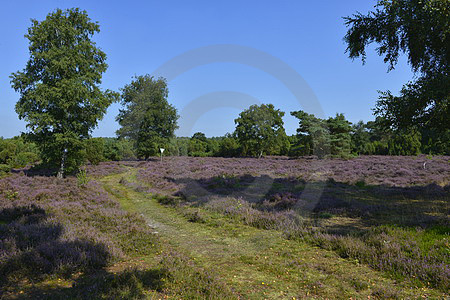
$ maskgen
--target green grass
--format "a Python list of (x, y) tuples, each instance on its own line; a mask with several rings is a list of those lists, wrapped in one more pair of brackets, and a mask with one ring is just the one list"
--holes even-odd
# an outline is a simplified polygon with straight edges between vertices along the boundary
[[(285, 299), (314, 297), (339, 299), (376, 297), (413, 298), (424, 296), (438, 298), (444, 294), (432, 289), (415, 287), (408, 283), (400, 283), (388, 277), (382, 272), (378, 272), (354, 259), (343, 259), (334, 252), (325, 250), (303, 241), (286, 239), (283, 233), (273, 230), (263, 230), (242, 224), (237, 220), (200, 207), (176, 206), (160, 205), (165, 201), (163, 197), (157, 198), (118, 183), (123, 175), (128, 182), (136, 182), (135, 170), (130, 170), (127, 174), (109, 176), (102, 180), (105, 189), (118, 199), (124, 209), (142, 214), (147, 221), (154, 229), (161, 242), (161, 252), (165, 253), (175, 250), (185, 257), (183, 264), (191, 264), (191, 269), (184, 269), (174, 276), (180, 280), (198, 272), (207, 274), (216, 280), (205, 289), (212, 289), (209, 295), (220, 298), (218, 286), (226, 287), (230, 290), (229, 297), (251, 299)], [(179, 280), (172, 280), (169, 290), (176, 291), (184, 298), (194, 296), (180, 293)], [(193, 283), (198, 284), (199, 279), (191, 279), (185, 282), (184, 290), (189, 290)], [(141, 258), (148, 265), (156, 258), (151, 255)]]
[[(445, 291), (431, 288), (419, 280), (408, 280), (394, 273), (377, 271), (358, 254), (368, 245), (383, 245), (382, 237), (396, 242), (413, 241), (421, 253), (441, 256), (444, 260), (449, 257), (448, 227), (439, 225), (422, 229), (402, 225), (402, 216), (395, 210), (386, 215), (372, 215), (368, 218), (346, 216), (324, 211), (317, 214), (313, 224), (327, 230), (331, 228), (344, 228), (354, 233), (332, 244), (321, 243), (312, 235), (304, 238), (288, 239), (283, 231), (266, 229), (256, 223), (251, 226), (245, 224), (239, 215), (226, 215), (205, 206), (197, 205), (191, 206), (180, 198), (145, 193), (145, 186), (136, 179), (137, 169), (129, 168), (127, 172), (108, 176), (98, 179), (110, 196), (118, 201), (124, 210), (141, 215), (147, 224), (139, 224), (151, 228), (151, 238), (135, 239), (118, 234), (116, 238), (123, 249), (133, 248), (124, 259), (96, 272), (85, 274), (75, 274), (70, 278), (51, 277), (41, 282), (22, 282), (15, 290), (8, 294), (18, 299), (226, 299), (399, 299), (429, 298), (434, 299), (446, 299)], [(335, 192), (347, 201), (354, 199), (370, 204), (376, 204), (383, 200), (370, 193), (371, 186), (361, 188)], [(406, 210), (404, 220), (408, 221), (420, 207), (427, 206), (427, 211), (440, 211), (442, 205), (431, 200), (425, 203), (412, 203), (413, 209)], [(272, 186), (273, 190), (290, 190), (284, 184)], [(103, 222), (102, 216), (93, 213), (92, 222)], [(303, 185), (294, 185), (291, 189), (302, 189)], [(244, 206), (237, 199), (233, 205)], [(392, 199), (401, 204), (404, 198)], [(383, 225), (374, 225), (375, 220), (379, 220)], [(411, 258), (415, 259), (415, 254), (411, 252)]]

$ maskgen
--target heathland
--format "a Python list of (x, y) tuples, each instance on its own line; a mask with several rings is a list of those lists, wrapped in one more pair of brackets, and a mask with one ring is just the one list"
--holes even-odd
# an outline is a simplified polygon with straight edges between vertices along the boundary
[(329, 159), (272, 157), (260, 158), (220, 158), (166, 157), (162, 160), (108, 162), (86, 166), (78, 175), (60, 179), (26, 169), (14, 170), (0, 179), (0, 296), (5, 299), (112, 298), (234, 299), (369, 298), (446, 298), (449, 287), (449, 156), (394, 157), (390, 156), (362, 156), (354, 159)]

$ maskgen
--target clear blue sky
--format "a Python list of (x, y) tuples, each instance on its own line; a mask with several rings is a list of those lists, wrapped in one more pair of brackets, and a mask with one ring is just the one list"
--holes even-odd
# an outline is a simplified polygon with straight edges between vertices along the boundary
[[(372, 110), (377, 98), (377, 90), (390, 90), (396, 94), (403, 84), (413, 77), (405, 58), (401, 59), (395, 70), (387, 73), (387, 67), (371, 48), (365, 66), (359, 60), (351, 61), (345, 53), (346, 46), (342, 39), (346, 31), (342, 17), (358, 11), (365, 13), (373, 8), (376, 1), (347, 0), (335, 1), (183, 1), (1, 1), (0, 20), (1, 35), (0, 48), (0, 136), (12, 137), (25, 130), (25, 123), (17, 118), (14, 108), (19, 96), (10, 86), (9, 74), (24, 68), (29, 56), (28, 42), (24, 37), (31, 19), (44, 20), (47, 14), (57, 8), (79, 7), (87, 11), (92, 20), (99, 22), (102, 31), (93, 38), (98, 46), (107, 54), (109, 67), (103, 78), (102, 88), (116, 90), (130, 82), (134, 75), (150, 74), (167, 61), (190, 50), (210, 45), (227, 44), (247, 46), (266, 53), (281, 60), (299, 73), (316, 95), (326, 116), (332, 116), (341, 111), (352, 122), (373, 120)], [(286, 112), (285, 127), (288, 134), (293, 134), (298, 125), (296, 119), (290, 116), (289, 111), (304, 109), (289, 90), (276, 78), (254, 67), (233, 62), (216, 62), (191, 69), (169, 82), (169, 101), (180, 111), (195, 99), (209, 93), (216, 95), (222, 91), (228, 91), (245, 94), (264, 103), (271, 103), (281, 110)], [(239, 115), (240, 109), (227, 107), (224, 98), (211, 98), (217, 108), (202, 115), (187, 132), (203, 131), (208, 136), (218, 136), (234, 130), (234, 119)], [(119, 125), (114, 121), (120, 105), (114, 103), (92, 134), (96, 136), (114, 136)], [(186, 130), (180, 129), (179, 133), (186, 135)], [(191, 117), (182, 114), (182, 119)]]

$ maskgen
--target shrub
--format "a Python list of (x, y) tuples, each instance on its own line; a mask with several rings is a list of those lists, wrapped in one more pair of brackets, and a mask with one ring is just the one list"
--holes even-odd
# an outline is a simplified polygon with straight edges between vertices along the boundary
[(77, 182), (78, 186), (85, 186), (90, 180), (85, 169), (80, 169), (76, 176), (77, 178)]

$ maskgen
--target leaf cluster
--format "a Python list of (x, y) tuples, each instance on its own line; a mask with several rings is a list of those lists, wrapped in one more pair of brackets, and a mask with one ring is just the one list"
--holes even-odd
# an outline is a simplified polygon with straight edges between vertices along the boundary
[(256, 105), (252, 105), (246, 110), (240, 113), (239, 117), (235, 119), (236, 127), (235, 132), (236, 136), (243, 148), (243, 155), (260, 156), (264, 154), (276, 154), (281, 153), (282, 149), (289, 146), (285, 131), (283, 125), (284, 123), (282, 119), (284, 112), (274, 108), (273, 104), (261, 104), (260, 106)]
[(133, 81), (121, 89), (121, 103), (124, 108), (120, 110), (116, 119), (122, 127), (116, 133), (121, 138), (128, 138), (134, 142), (137, 150), (137, 155), (146, 159), (151, 156), (159, 153), (159, 148), (164, 147), (174, 135), (174, 131), (178, 128), (177, 124), (178, 116), (176, 108), (167, 102), (168, 92), (167, 83), (165, 79), (161, 78), (156, 79), (149, 75), (135, 77)]
[(54, 165), (60, 163), (66, 152), (69, 169), (76, 169), (80, 162), (76, 158), (81, 148), (82, 140), (88, 138), (90, 133), (97, 125), (98, 120), (102, 118), (110, 104), (116, 99), (116, 94), (110, 90), (102, 91), (100, 87), (102, 74), (107, 70), (106, 54), (98, 48), (91, 37), (100, 31), (98, 24), (91, 21), (86, 12), (76, 8), (64, 10), (58, 9), (51, 13), (42, 21), (32, 20), (32, 25), (25, 36), (29, 41), (29, 47), (30, 57), (24, 70), (14, 73), (10, 76), (12, 87), (21, 94), (15, 108), (20, 118), (26, 120), (29, 131), (29, 138), (37, 143), (41, 150), (44, 161)]

